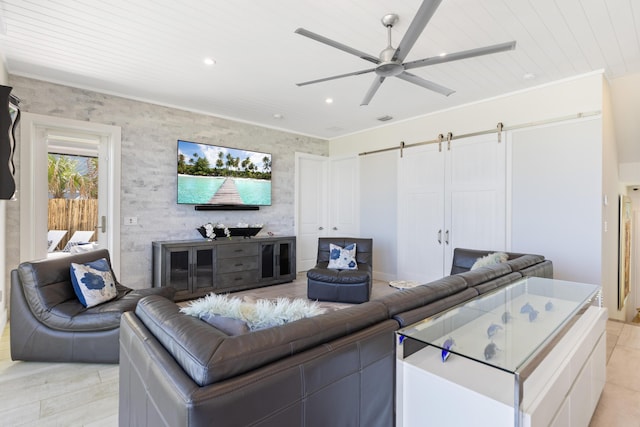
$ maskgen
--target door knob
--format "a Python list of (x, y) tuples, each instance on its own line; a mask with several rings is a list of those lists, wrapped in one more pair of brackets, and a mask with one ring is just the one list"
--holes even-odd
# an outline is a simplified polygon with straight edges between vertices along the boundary
[(318, 226), (318, 230), (322, 231), (323, 229), (324, 231), (324, 228), (320, 226), (319, 228)]
[(440, 245), (442, 242), (442, 230), (440, 230), (442, 229), (438, 230), (437, 236), (437, 240)]
[(333, 230), (336, 231), (339, 229), (337, 227), (333, 227)]

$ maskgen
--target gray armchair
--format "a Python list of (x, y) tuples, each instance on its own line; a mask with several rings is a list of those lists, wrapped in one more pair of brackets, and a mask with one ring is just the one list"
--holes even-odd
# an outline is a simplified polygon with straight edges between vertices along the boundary
[(159, 295), (171, 299), (176, 291), (171, 287), (134, 290), (121, 285), (116, 279), (117, 295), (115, 299), (87, 309), (81, 304), (74, 291), (70, 276), (70, 263), (85, 263), (104, 258), (110, 263), (109, 252), (103, 249), (72, 255), (22, 263), (11, 274), (10, 338), (11, 356), (13, 360), (52, 362), (74, 362), (117, 363), (119, 359), (119, 334), (121, 313), (134, 310), (139, 300), (148, 295)]
[[(314, 300), (353, 303), (360, 303), (368, 301), (371, 295), (372, 279), (372, 252), (373, 246), (372, 239), (364, 238), (346, 238), (320, 238), (318, 244), (317, 265), (307, 272), (308, 284), (308, 298)], [(332, 244), (344, 247), (356, 242), (356, 252), (357, 270), (339, 270), (327, 268), (330, 254), (329, 245)]]

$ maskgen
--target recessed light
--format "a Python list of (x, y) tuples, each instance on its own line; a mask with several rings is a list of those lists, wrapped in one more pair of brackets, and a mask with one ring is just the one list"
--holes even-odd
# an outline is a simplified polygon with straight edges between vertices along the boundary
[(203, 61), (205, 65), (211, 66), (215, 65), (216, 61), (213, 59), (208, 57), (203, 60)]
[(273, 118), (278, 119), (282, 119), (284, 118), (283, 114), (279, 113), (274, 113), (273, 116)]
[(438, 55), (441, 57), (443, 57), (447, 55), (447, 53), (445, 52), (443, 52)]
[(526, 80), (532, 80), (536, 78), (536, 75), (533, 73), (526, 73), (523, 75), (523, 79)]
[(328, 97), (328, 98), (325, 99), (325, 103), (330, 104), (334, 103), (333, 102), (333, 98)]

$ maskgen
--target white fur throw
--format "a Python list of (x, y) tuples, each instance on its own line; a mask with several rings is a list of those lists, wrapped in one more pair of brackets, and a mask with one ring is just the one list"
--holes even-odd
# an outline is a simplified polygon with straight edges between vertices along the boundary
[(477, 259), (475, 263), (471, 266), (470, 270), (473, 270), (482, 267), (500, 263), (506, 262), (508, 258), (507, 254), (503, 252), (496, 252), (487, 255), (483, 257)]
[(218, 295), (212, 293), (202, 298), (189, 302), (187, 306), (180, 309), (182, 313), (199, 318), (207, 313), (241, 320), (247, 323), (250, 330), (257, 330), (280, 325), (304, 318), (311, 317), (324, 313), (325, 309), (320, 307), (317, 302), (300, 299), (277, 298), (276, 300), (260, 299), (250, 303), (239, 298), (226, 295)]

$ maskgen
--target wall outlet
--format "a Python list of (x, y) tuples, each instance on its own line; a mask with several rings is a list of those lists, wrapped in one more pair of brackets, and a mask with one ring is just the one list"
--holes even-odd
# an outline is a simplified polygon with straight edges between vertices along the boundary
[(134, 225), (138, 224), (138, 217), (134, 217), (136, 216), (132, 217), (124, 217), (124, 225)]

